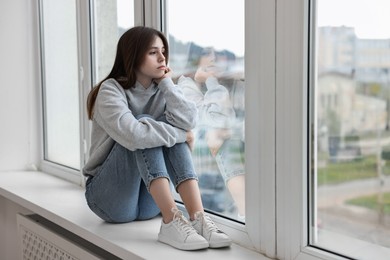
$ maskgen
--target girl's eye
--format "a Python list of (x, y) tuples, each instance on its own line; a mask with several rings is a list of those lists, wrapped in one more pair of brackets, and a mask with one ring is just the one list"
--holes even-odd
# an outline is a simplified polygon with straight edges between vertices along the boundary
[[(159, 52), (157, 51), (150, 51), (149, 54), (151, 55), (155, 55)], [(161, 53), (162, 54), (164, 55), (165, 54), (165, 50), (162, 50)]]

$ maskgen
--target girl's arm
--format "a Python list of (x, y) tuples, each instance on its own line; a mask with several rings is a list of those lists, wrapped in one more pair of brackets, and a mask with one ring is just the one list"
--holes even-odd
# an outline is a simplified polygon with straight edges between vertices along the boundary
[(197, 85), (193, 80), (192, 78), (183, 76), (180, 76), (178, 80), (178, 86), (186, 98), (190, 100), (191, 101), (195, 102), (199, 114), (201, 114), (203, 109), (204, 103), (204, 96), (200, 89)]
[(226, 87), (218, 83), (218, 79), (212, 76), (206, 79), (205, 83), (207, 90), (204, 96), (204, 104), (207, 110), (206, 114), (210, 125), (215, 127), (230, 128), (234, 122), (235, 114), (230, 98), (229, 92)]
[(211, 127), (224, 128), (229, 126), (233, 121), (231, 120), (235, 117), (235, 113), (230, 100), (229, 92), (224, 86), (220, 85), (215, 77), (209, 77), (205, 82), (207, 89), (206, 93), (204, 95), (194, 81), (191, 78), (182, 76), (178, 79), (178, 84), (186, 97), (191, 100), (195, 102), (200, 114), (203, 118), (198, 119), (203, 123)]
[(162, 92), (166, 101), (166, 105), (165, 114), (166, 120), (172, 125), (185, 130), (189, 130), (194, 128), (196, 124), (197, 114), (197, 109), (195, 103), (187, 99), (183, 94), (179, 87), (174, 84), (171, 78), (167, 77), (159, 82), (158, 87)]
[(94, 119), (107, 133), (110, 137), (123, 146), (130, 150), (133, 150), (164, 146), (170, 147), (177, 143), (186, 142), (186, 131), (160, 121), (157, 121), (151, 118), (136, 119), (128, 107), (126, 95), (123, 89), (112, 81), (111, 81), (102, 84), (95, 104), (94, 113)]

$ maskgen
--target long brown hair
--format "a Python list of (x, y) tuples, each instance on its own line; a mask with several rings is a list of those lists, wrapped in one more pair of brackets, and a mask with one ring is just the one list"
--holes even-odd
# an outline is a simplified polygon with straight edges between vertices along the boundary
[(87, 108), (88, 118), (92, 121), (95, 102), (101, 85), (106, 80), (113, 77), (125, 89), (129, 89), (130, 87), (134, 87), (136, 80), (136, 72), (142, 64), (146, 54), (156, 37), (159, 37), (163, 42), (165, 49), (164, 55), (167, 63), (169, 58), (169, 51), (167, 39), (161, 32), (152, 28), (142, 26), (138, 26), (130, 29), (123, 34), (118, 41), (116, 55), (113, 67), (111, 71), (106, 78), (105, 78), (92, 88), (87, 98)]

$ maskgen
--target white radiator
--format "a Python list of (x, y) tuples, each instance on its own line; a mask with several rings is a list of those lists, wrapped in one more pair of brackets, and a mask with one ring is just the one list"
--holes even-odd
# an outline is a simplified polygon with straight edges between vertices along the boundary
[(107, 259), (121, 259), (81, 238), (57, 225), (38, 215), (26, 215), (26, 216), (18, 214), (17, 217), (17, 221), (21, 254), (21, 259), (28, 260), (84, 260)]

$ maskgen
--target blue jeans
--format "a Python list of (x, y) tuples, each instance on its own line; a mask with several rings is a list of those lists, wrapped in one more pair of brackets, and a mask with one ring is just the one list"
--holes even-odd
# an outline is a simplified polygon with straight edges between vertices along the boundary
[[(200, 164), (204, 160), (211, 160), (216, 162), (219, 172), (224, 180), (225, 184), (231, 179), (239, 175), (245, 175), (245, 143), (241, 140), (237, 138), (229, 138), (231, 139), (226, 139), (222, 145), (219, 149), (215, 157), (212, 156), (207, 146), (207, 150), (209, 151), (209, 157), (205, 158), (206, 156), (204, 152), (200, 152), (196, 148), (194, 154), (194, 159), (197, 159), (201, 161)], [(206, 143), (207, 143), (206, 134), (209, 128), (207, 127), (199, 127), (196, 131), (198, 139), (202, 139), (204, 143)], [(198, 148), (204, 149), (205, 144), (201, 147)]]
[(215, 159), (221, 174), (226, 184), (230, 179), (236, 176), (245, 174), (244, 155), (244, 144), (241, 140), (233, 139), (227, 139), (220, 148), (215, 157)]
[(186, 143), (179, 143), (171, 147), (161, 147), (132, 151), (125, 148), (116, 142), (105, 161), (100, 167), (96, 175), (87, 179), (86, 190), (86, 197), (88, 205), (93, 212), (105, 221), (113, 223), (119, 223), (128, 222), (136, 220), (144, 220), (152, 218), (158, 215), (160, 211), (149, 192), (150, 184), (155, 178), (168, 178), (176, 188), (182, 182), (189, 179), (198, 179), (193, 166), (190, 149)]

